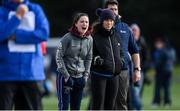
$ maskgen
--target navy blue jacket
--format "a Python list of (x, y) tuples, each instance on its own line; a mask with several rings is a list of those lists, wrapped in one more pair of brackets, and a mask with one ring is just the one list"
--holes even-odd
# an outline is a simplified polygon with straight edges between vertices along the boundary
[(176, 53), (174, 48), (170, 47), (165, 47), (161, 49), (156, 49), (153, 53), (153, 61), (155, 68), (157, 72), (172, 72), (173, 70), (174, 64), (176, 60)]
[(125, 70), (128, 69), (128, 64), (131, 59), (130, 58), (128, 53), (129, 51), (130, 55), (132, 55), (136, 53), (139, 53), (139, 50), (135, 40), (133, 36), (131, 31), (130, 31), (129, 27), (126, 23), (122, 22), (118, 17), (116, 18), (115, 27), (116, 31), (119, 33), (122, 41), (122, 46), (124, 58), (124, 63), (125, 61), (123, 68), (121, 68)]

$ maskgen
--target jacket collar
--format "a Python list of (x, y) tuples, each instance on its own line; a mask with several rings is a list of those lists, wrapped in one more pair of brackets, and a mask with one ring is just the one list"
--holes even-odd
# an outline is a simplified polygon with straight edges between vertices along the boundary
[(110, 38), (113, 34), (114, 32), (112, 27), (110, 31), (109, 29), (109, 31), (102, 27), (102, 24), (99, 29), (100, 33), (103, 35), (105, 36), (103, 37), (107, 37), (110, 36)]
[(78, 37), (84, 38), (85, 36), (85, 38), (90, 36), (91, 35), (93, 30), (92, 27), (89, 27), (85, 34), (82, 36), (80, 34), (75, 26), (72, 26), (69, 30), (70, 33)]

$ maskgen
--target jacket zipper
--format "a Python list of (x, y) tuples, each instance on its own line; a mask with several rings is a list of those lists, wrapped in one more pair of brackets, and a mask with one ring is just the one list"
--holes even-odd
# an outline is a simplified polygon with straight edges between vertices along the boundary
[(113, 75), (115, 72), (115, 62), (114, 55), (113, 51), (112, 44), (110, 37), (108, 35), (108, 37), (110, 44), (111, 51), (113, 62)]
[(80, 45), (79, 54), (78, 55), (78, 59), (76, 63), (76, 68), (77, 70), (76, 69), (76, 74), (78, 74), (78, 68), (77, 67), (79, 62), (81, 52), (82, 48), (82, 40), (81, 38)]

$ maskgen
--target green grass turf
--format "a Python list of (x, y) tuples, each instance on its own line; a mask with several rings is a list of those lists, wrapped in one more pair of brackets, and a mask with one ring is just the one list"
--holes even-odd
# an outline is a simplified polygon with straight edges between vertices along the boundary
[[(172, 96), (172, 107), (167, 110), (172, 110), (172, 109), (176, 110), (180, 110), (180, 65), (177, 65), (175, 68), (173, 75), (172, 82), (171, 94)], [(145, 86), (142, 99), (143, 103), (143, 109), (147, 110), (151, 110), (152, 109), (151, 106), (151, 102), (153, 97), (154, 83), (153, 78), (154, 80), (154, 71), (152, 70), (151, 69), (148, 73), (149, 78), (152, 80), (152, 84), (148, 85), (147, 87), (147, 85)], [(57, 110), (57, 97), (55, 96), (51, 96), (49, 97), (44, 97), (43, 100), (44, 110)], [(87, 97), (85, 98), (83, 98), (81, 105), (81, 109), (84, 110), (86, 110), (87, 107), (89, 102), (89, 98)], [(161, 106), (156, 109), (157, 110), (165, 110), (165, 109), (162, 104)]]

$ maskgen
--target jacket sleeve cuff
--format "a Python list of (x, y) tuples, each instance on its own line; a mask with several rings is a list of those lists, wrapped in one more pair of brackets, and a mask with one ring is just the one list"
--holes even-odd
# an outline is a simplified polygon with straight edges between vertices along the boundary
[(84, 77), (88, 77), (89, 76), (89, 72), (85, 71), (83, 74)]

